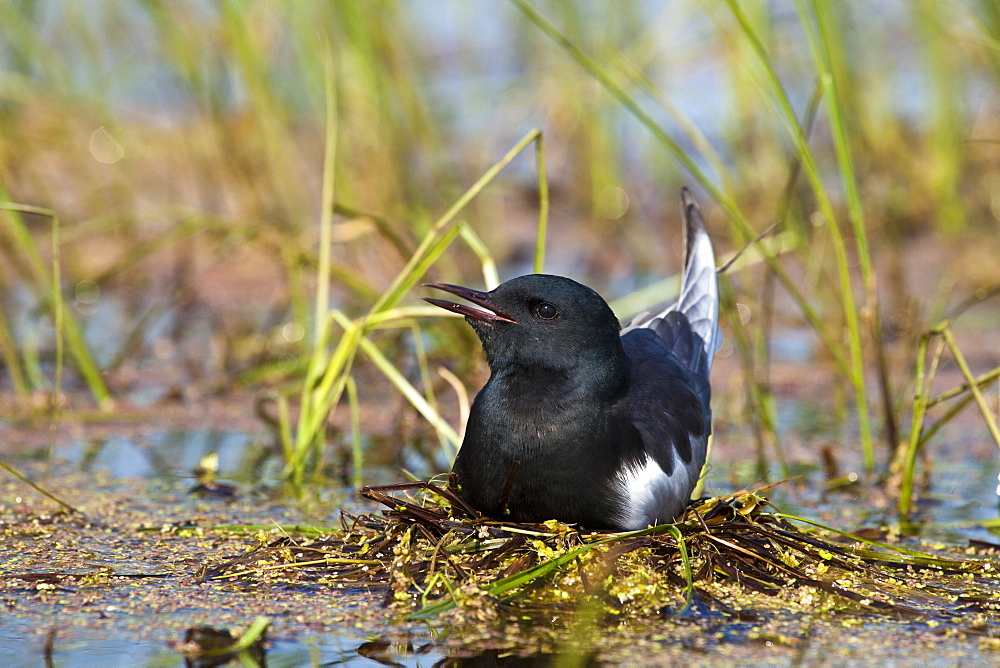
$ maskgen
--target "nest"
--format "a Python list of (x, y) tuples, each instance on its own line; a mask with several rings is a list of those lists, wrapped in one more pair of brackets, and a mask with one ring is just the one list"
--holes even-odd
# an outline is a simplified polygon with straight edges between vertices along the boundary
[(384, 604), (415, 620), (449, 613), (482, 620), (503, 616), (571, 613), (585, 608), (620, 617), (682, 616), (710, 611), (739, 619), (753, 619), (762, 609), (812, 612), (821, 609), (920, 617), (954, 625), (959, 620), (964, 631), (994, 635), (1000, 618), (997, 572), (988, 554), (969, 552), (958, 557), (920, 552), (865, 539), (778, 512), (762, 494), (765, 488), (692, 502), (678, 522), (625, 533), (593, 533), (553, 521), (540, 524), (501, 522), (482, 517), (450, 488), (428, 481), (364, 488), (362, 495), (387, 507), (380, 513), (341, 515), (342, 529), (308, 542), (288, 536), (259, 544), (202, 572), (205, 579), (277, 578), (382, 594)]

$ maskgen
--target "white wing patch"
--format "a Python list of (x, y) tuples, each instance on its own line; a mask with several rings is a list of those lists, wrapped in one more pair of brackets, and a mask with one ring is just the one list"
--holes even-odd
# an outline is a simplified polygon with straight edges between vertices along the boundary
[(624, 499), (624, 510), (620, 525), (627, 530), (636, 530), (672, 521), (678, 517), (686, 506), (700, 474), (700, 464), (693, 472), (694, 466), (685, 466), (674, 453), (674, 469), (672, 475), (667, 475), (654, 459), (648, 456), (640, 466), (627, 466), (617, 473)]

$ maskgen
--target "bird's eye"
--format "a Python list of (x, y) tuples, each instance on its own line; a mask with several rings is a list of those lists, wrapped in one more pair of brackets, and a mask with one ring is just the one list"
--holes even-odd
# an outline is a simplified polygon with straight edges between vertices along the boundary
[(541, 302), (534, 307), (534, 312), (539, 318), (548, 320), (556, 317), (558, 313), (556, 307), (547, 302)]

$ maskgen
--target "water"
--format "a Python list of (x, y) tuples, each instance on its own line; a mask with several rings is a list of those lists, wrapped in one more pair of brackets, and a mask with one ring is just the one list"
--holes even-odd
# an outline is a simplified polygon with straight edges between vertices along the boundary
[[(269, 448), (257, 435), (239, 432), (197, 429), (190, 431), (169, 431), (153, 434), (141, 439), (122, 436), (73, 441), (57, 451), (60, 456), (65, 458), (68, 466), (84, 471), (99, 471), (113, 478), (170, 478), (191, 477), (193, 471), (202, 458), (212, 453), (218, 455), (220, 469), (242, 483), (254, 482), (250, 476), (255, 464)], [(266, 473), (254, 477), (274, 483), (279, 480), (276, 459)]]
[[(69, 666), (178, 665), (183, 662), (167, 643), (180, 640), (187, 625), (206, 624), (227, 628), (246, 623), (263, 610), (275, 622), (266, 660), (270, 666), (387, 661), (426, 666), (458, 653), (443, 627), (403, 625), (370, 600), (315, 588), (217, 587), (196, 584), (194, 575), (207, 555), (235, 553), (253, 542), (253, 534), (226, 541), (137, 528), (174, 523), (334, 526), (338, 508), (359, 509), (353, 490), (330, 486), (311, 490), (305, 500), (281, 495), (280, 458), (274, 454), (272, 438), (258, 423), (230, 426), (219, 417), (192, 420), (160, 415), (160, 401), (176, 388), (187, 389), (222, 362), (207, 321), (187, 322), (180, 309), (169, 308), (142, 327), (137, 343), (141, 358), (128, 372), (138, 380), (125, 391), (127, 403), (151, 411), (148, 423), (107, 430), (86, 424), (60, 430), (49, 478), (42, 478), (45, 427), (0, 423), (3, 458), (92, 515), (94, 527), (62, 522), (30, 529), (0, 525), (0, 599), (7, 605), (0, 621), (0, 654), (10, 666), (43, 664), (47, 634), (54, 629), (52, 664)], [(428, 48), (427, 94), (431, 109), (460, 142), (481, 134), (517, 137), (544, 118), (531, 105), (513, 104), (515, 97), (537, 95), (525, 83), (524, 19), (510, 3), (461, 1), (403, 3), (408, 24)], [(139, 5), (121, 5), (114, 14), (121, 19), (103, 48), (108, 67), (91, 70), (85, 59), (75, 58), (71, 27), (57, 4), (46, 4), (42, 29), (81, 95), (100, 90), (105, 108), (127, 120), (182, 127), (192, 110), (188, 93), (177, 88)], [(814, 639), (807, 628), (799, 645), (784, 645), (774, 637), (755, 638), (746, 626), (695, 627), (685, 646), (671, 641), (642, 645), (642, 660), (704, 661), (713, 656), (752, 663), (836, 660), (840, 646), (856, 652), (846, 659), (887, 657), (940, 665), (943, 657), (899, 639), (896, 649), (879, 648), (878, 638), (909, 638), (888, 620), (874, 620), (860, 631)], [(969, 430), (934, 444), (932, 488), (918, 507), (924, 537), (962, 546), (971, 538), (998, 543), (997, 533), (971, 524), (997, 518), (996, 458), (975, 456), (966, 446), (982, 440), (982, 430)], [(717, 146), (728, 146), (724, 134), (732, 104), (720, 58), (705, 53), (700, 60), (665, 59), (647, 72), (688, 117), (695, 119)], [(805, 465), (803, 482), (783, 484), (769, 494), (782, 509), (847, 529), (892, 525), (894, 505), (866, 486), (826, 493), (818, 466)], [(81, 283), (71, 304), (85, 324), (87, 341), (102, 367), (116, 359), (156, 292), (129, 302)], [(897, 40), (892, 47), (896, 76), (885, 77), (892, 110), (919, 125), (931, 122), (933, 103), (918, 67), (917, 43)], [(43, 370), (52, 378), (45, 354), (53, 349), (52, 326), (27, 290), (16, 286), (5, 289), (4, 315), (11, 315), (15, 338), (41, 351)], [(666, 4), (644, 1), (637, 4), (644, 31), (696, 52), (712, 22), (708, 16), (678, 24)], [(825, 405), (796, 400), (779, 406), (779, 430), (816, 444), (839, 433)], [(0, 471), (0, 519), (10, 523), (37, 516), (52, 506)], [(772, 341), (774, 361), (807, 369), (817, 361), (815, 340), (807, 331), (777, 331)], [(220, 457), (220, 479), (237, 487), (234, 501), (188, 496), (197, 462), (213, 452)], [(714, 493), (758, 480), (748, 451), (715, 458)], [(626, 165), (642, 173), (649, 136), (622, 113), (614, 129)], [(910, 15), (904, 3), (888, 3), (871, 10), (878, 14), (856, 31), (862, 43), (871, 30), (907, 32), (897, 26)], [(293, 107), (309, 108), (293, 62), (280, 62), (275, 68)], [(47, 573), (94, 575), (96, 582), (62, 577), (50, 596), (17, 576)], [(782, 71), (796, 109), (803, 110), (815, 81)], [(218, 77), (224, 102), (243, 109), (247, 94), (239, 77)], [(164, 579), (98, 581), (104, 568), (120, 573), (167, 573)], [(699, 649), (696, 638), (721, 629), (730, 648), (713, 646), (714, 656)], [(974, 644), (948, 640), (948, 663), (964, 653), (982, 662)], [(790, 9), (774, 5), (784, 18), (782, 40), (801, 39)], [(579, 248), (555, 248), (553, 265), (573, 269)], [(614, 629), (594, 633), (594, 641), (623, 649)], [(398, 480), (396, 469), (369, 471), (367, 481)], [(663, 110), (644, 100), (646, 110), (667, 128), (674, 128)], [(525, 159), (509, 168), (531, 182), (534, 167)], [(424, 474), (427, 463), (411, 456), (405, 466)], [(372, 652), (372, 639), (385, 635), (388, 648)], [(99, 16), (93, 1), (83, 4), (82, 17)], [(502, 136), (490, 154), (500, 153), (510, 142)], [(986, 84), (972, 76), (966, 84), (977, 90)], [(199, 11), (212, 12), (212, 3), (194, 2)], [(482, 662), (497, 662), (495, 652), (482, 654)], [(250, 313), (247, 319), (264, 322), (263, 313)], [(729, 443), (748, 443), (745, 431)], [(816, 461), (815, 452), (795, 461)], [(304, 590), (313, 600), (298, 600)]]
[[(540, 655), (533, 661), (531, 657), (505, 656), (501, 651), (446, 651), (441, 645), (426, 639), (422, 644), (404, 640), (393, 642), (377, 638), (373, 640), (354, 636), (307, 635), (293, 640), (269, 640), (265, 656), (266, 665), (272, 668), (325, 665), (369, 666), (375, 664), (409, 666), (416, 668), (434, 666), (447, 659), (450, 665), (496, 665), (515, 664), (520, 666), (551, 665), (555, 655)], [(63, 642), (57, 636), (51, 656), (51, 666), (72, 666), (76, 668), (107, 668), (111, 666), (143, 666), (148, 668), (186, 665), (181, 657), (162, 643), (103, 638), (97, 635), (76, 638)], [(0, 657), (17, 657), (5, 664), (10, 668), (33, 668), (45, 662), (45, 638), (40, 638), (27, 644), (17, 636), (31, 633), (31, 629), (0, 621)]]
[[(411, 624), (379, 606), (379, 597), (342, 593), (315, 583), (198, 585), (195, 575), (206, 560), (239, 553), (254, 544), (254, 532), (220, 539), (209, 529), (199, 538), (197, 526), (338, 527), (339, 507), (355, 513), (367, 508), (352, 489), (328, 485), (308, 489), (300, 499), (283, 492), (280, 460), (272, 435), (253, 414), (252, 397), (238, 395), (160, 402), (170, 391), (157, 370), (171, 368), (190, 344), (210, 352), (205, 333), (183, 330), (184, 344), (162, 346), (173, 325), (170, 313), (146, 334), (145, 346), (170, 353), (142, 362), (125, 399), (136, 411), (93, 424), (64, 424), (58, 429), (51, 461), (46, 460), (47, 431), (43, 425), (0, 420), (0, 442), (5, 443), (5, 459), (66, 500), (86, 510), (94, 526), (61, 520), (28, 530), (18, 523), (54, 507), (11, 478), (0, 476), (0, 516), (3, 539), (0, 543), (0, 599), (8, 604), (0, 626), (0, 656), (19, 657), (12, 665), (43, 664), (47, 634), (54, 631), (51, 659), (54, 666), (182, 665), (181, 656), (169, 645), (183, 639), (185, 628), (201, 625), (227, 629), (243, 627), (260, 614), (273, 620), (265, 658), (270, 666), (390, 662), (410, 666), (430, 666), (442, 660), (492, 665), (502, 661), (488, 642), (459, 643), (449, 624)], [(811, 656), (819, 662), (853, 647), (845, 659), (865, 655), (907, 661), (937, 640), (926, 627), (873, 618), (847, 636), (830, 630), (807, 643), (786, 645), (776, 638), (809, 636), (811, 627), (794, 618), (768, 621), (779, 630), (760, 636), (757, 623), (705, 618), (664, 624), (662, 620), (634, 620), (632, 638), (613, 626), (595, 633), (591, 642), (615, 662), (632, 655), (639, 664), (701, 660), (708, 656), (787, 665)], [(780, 509), (850, 531), (895, 525), (894, 504), (871, 485), (826, 492), (816, 449), (820, 444), (852, 443), (849, 426), (838, 423), (825, 404), (786, 396), (776, 403), (780, 437), (799, 449), (789, 458), (800, 478), (767, 492)], [(932, 488), (917, 507), (923, 538), (962, 547), (971, 539), (1000, 543), (996, 533), (976, 524), (997, 518), (995, 459), (983, 445), (980, 418), (970, 412), (932, 444)], [(744, 428), (729, 424), (718, 434), (708, 491), (719, 495), (760, 480)], [(776, 330), (772, 343), (774, 364), (805, 368), (817, 363), (814, 337), (803, 329)], [(234, 499), (190, 496), (196, 465), (210, 453), (219, 456), (219, 480), (235, 488)], [(561, 648), (556, 642), (527, 641), (509, 637), (508, 648), (547, 663)], [(983, 660), (976, 639), (949, 642), (949, 656)], [(122, 324), (124, 303), (104, 293), (102, 322)], [(94, 327), (87, 332), (110, 351), (126, 327)], [(386, 483), (402, 479), (396, 466), (366, 471), (367, 483)], [(421, 476), (440, 471), (406, 448), (405, 466)], [(103, 573), (165, 575), (149, 579), (101, 578)], [(901, 632), (906, 637), (895, 646), (870, 649)], [(170, 373), (171, 383), (183, 383), (187, 371)], [(925, 651), (924, 662), (934, 666), (941, 657)], [(842, 471), (857, 470), (857, 461), (843, 461)], [(769, 481), (782, 478), (776, 465), (769, 470)], [(368, 444), (374, 452), (384, 445), (372, 437)], [(38, 590), (51, 581), (54, 591)]]
[[(185, 665), (181, 656), (163, 642), (108, 638), (100, 634), (83, 634), (64, 641), (57, 632), (50, 655), (52, 666), (72, 666), (76, 668), (107, 668), (111, 666), (143, 666), (148, 667)], [(288, 640), (270, 640), (266, 653), (266, 665), (273, 668), (313, 665), (371, 665), (372, 661), (366, 655), (372, 643), (364, 638), (347, 636), (314, 635)], [(46, 662), (45, 637), (35, 637), (34, 629), (24, 625), (0, 621), (0, 656), (14, 658), (5, 664), (11, 668), (34, 668)], [(432, 666), (447, 656), (432, 643), (416, 647), (390, 645), (385, 651), (377, 654), (399, 665), (410, 666)]]
[[(53, 473), (45, 485), (88, 511), (92, 525), (63, 521), (41, 526), (33, 537), (22, 536), (25, 527), (9, 526), (0, 550), (5, 576), (0, 594), (9, 609), (0, 624), (0, 656), (18, 657), (12, 665), (38, 665), (43, 662), (47, 635), (54, 631), (51, 657), (53, 666), (180, 665), (183, 659), (169, 645), (182, 639), (187, 626), (241, 627), (260, 613), (273, 620), (266, 664), (276, 666), (383, 662), (426, 667), (442, 660), (472, 661), (482, 649), (474, 643), (463, 649), (448, 641), (447, 626), (404, 623), (378, 605), (378, 597), (342, 593), (314, 584), (198, 584), (194, 577), (203, 559), (236, 553), (254, 542), (252, 534), (224, 539), (161, 531), (159, 526), (170, 523), (300, 526), (336, 526), (337, 508), (345, 504), (356, 512), (360, 507), (350, 489), (325, 488), (314, 492), (312, 502), (254, 492), (262, 486), (279, 489), (278, 467), (258, 464), (267, 444), (255, 433), (210, 429), (154, 430), (136, 424), (133, 433), (90, 439), (69, 436), (54, 450)], [(936, 461), (933, 493), (921, 506), (927, 537), (962, 546), (970, 537), (996, 542), (996, 536), (967, 522), (996, 518), (994, 472), (968, 458)], [(891, 505), (877, 504), (868, 488), (823, 493), (819, 471), (806, 469), (805, 485), (788, 483), (773, 490), (771, 497), (782, 509), (849, 530), (881, 526), (892, 519)], [(759, 651), (782, 664), (793, 654), (789, 648), (752, 640), (756, 623), (705, 619), (668, 627), (710, 635), (716, 652), (727, 646)], [(220, 478), (238, 487), (235, 501), (189, 497), (193, 466), (212, 451), (220, 458)], [(756, 474), (748, 464), (717, 462), (712, 491), (728, 491), (726, 480), (754, 481)], [(5, 491), (16, 490), (23, 501), (3, 504), (1, 517), (15, 522), (40, 504), (21, 484), (6, 480)], [(615, 633), (601, 632), (593, 640), (616, 657), (629, 649)], [(118, 574), (165, 575), (151, 579), (88, 581), (103, 569)], [(890, 623), (874, 619), (864, 627), (874, 637), (899, 631)], [(52, 572), (55, 589), (49, 596), (37, 588), (46, 581), (18, 577)], [(36, 458), (10, 462), (33, 474), (43, 465)], [(639, 654), (648, 660), (669, 646), (651, 642)], [(548, 661), (559, 647), (549, 645), (538, 658)], [(499, 658), (488, 652), (477, 659), (491, 665)], [(973, 641), (955, 650), (975, 653)], [(378, 470), (371, 477), (385, 479), (392, 475)], [(8, 438), (14, 428), (4, 425)]]

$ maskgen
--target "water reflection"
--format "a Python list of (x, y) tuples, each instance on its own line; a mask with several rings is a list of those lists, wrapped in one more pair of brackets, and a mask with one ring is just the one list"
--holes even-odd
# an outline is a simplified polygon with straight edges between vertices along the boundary
[(271, 446), (259, 441), (258, 437), (243, 432), (210, 430), (185, 430), (181, 431), (167, 431), (138, 438), (124, 437), (97, 438), (86, 441), (72, 441), (58, 451), (72, 467), (87, 472), (101, 470), (116, 478), (191, 477), (191, 473), (203, 458), (215, 452), (219, 459), (219, 469), (225, 476), (241, 480), (259, 480), (262, 476), (261, 467), (267, 467)]

